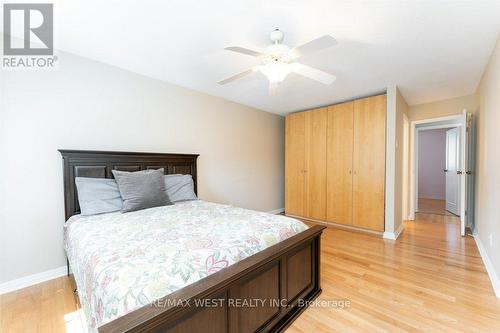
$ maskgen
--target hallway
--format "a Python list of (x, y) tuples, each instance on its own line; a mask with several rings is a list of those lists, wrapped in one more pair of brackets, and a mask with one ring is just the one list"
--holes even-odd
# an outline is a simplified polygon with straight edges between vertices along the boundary
[(435, 199), (419, 198), (418, 201), (418, 212), (420, 213), (435, 214), (441, 215), (456, 216), (445, 209), (445, 200)]

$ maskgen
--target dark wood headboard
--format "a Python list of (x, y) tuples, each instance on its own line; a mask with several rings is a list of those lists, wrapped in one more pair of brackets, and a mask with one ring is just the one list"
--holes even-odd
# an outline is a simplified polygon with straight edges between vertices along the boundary
[(96, 151), (74, 150), (59, 150), (63, 158), (65, 214), (66, 220), (73, 215), (79, 213), (80, 211), (75, 183), (75, 177), (109, 178), (113, 178), (112, 170), (135, 171), (150, 169), (164, 168), (165, 174), (191, 174), (193, 178), (195, 192), (197, 192), (197, 160), (198, 154), (143, 153), (139, 152)]

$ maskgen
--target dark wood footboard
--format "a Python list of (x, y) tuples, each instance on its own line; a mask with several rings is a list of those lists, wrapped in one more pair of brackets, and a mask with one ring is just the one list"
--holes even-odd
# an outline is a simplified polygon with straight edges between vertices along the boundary
[(320, 283), (320, 237), (324, 226), (313, 226), (307, 230), (216, 273), (167, 296), (146, 307), (141, 308), (100, 327), (98, 332), (192, 332), (217, 333), (226, 332), (230, 333), (261, 332), (282, 332), (307, 306), (307, 302), (312, 300), (321, 292)]

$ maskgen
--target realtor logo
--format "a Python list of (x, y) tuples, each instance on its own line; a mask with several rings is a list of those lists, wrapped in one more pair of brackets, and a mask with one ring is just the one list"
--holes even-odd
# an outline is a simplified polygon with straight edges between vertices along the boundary
[(53, 56), (54, 52), (54, 44), (53, 4), (43, 3), (19, 3), (15, 4), (3, 4), (3, 30), (4, 34), (2, 68), (29, 68), (33, 69), (44, 68), (53, 68), (57, 57)]

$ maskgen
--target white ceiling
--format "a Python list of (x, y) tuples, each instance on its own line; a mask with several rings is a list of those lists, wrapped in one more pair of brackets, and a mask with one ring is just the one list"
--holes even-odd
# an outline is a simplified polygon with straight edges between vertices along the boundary
[[(264, 110), (281, 114), (331, 103), (384, 90), (387, 85), (397, 84), (409, 104), (416, 104), (474, 93), (500, 31), (500, 0), (456, 0), (384, 1), (322, 0), (296, 1), (288, 0), (258, 1), (229, 0), (107, 1), (97, 0), (55, 1), (55, 20), (56, 48), (169, 82)], [(304, 63), (336, 75), (338, 79), (329, 87), (291, 73), (276, 96), (269, 96), (267, 80), (259, 73), (225, 86), (218, 85), (217, 81), (257, 64), (256, 58), (223, 50), (227, 46), (234, 45), (258, 48), (264, 48), (268, 43), (268, 32), (279, 27), (285, 34), (285, 43), (291, 46), (301, 44), (325, 34), (330, 34), (338, 40), (338, 45), (303, 58)]]

